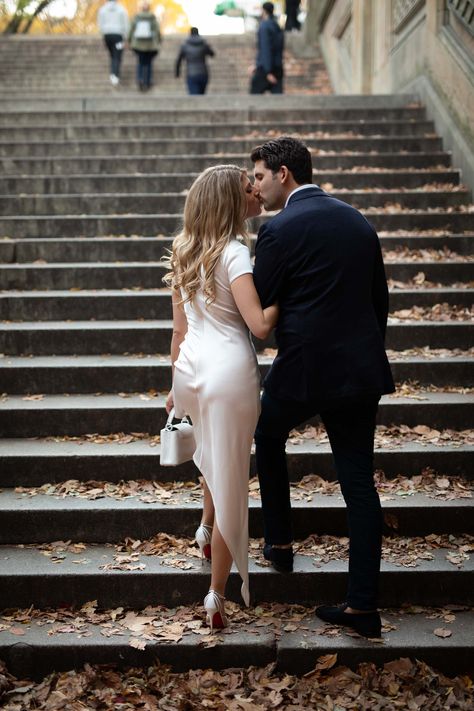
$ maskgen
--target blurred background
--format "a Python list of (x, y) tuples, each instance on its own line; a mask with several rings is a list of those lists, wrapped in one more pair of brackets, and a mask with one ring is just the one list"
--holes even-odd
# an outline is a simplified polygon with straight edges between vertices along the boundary
[[(98, 34), (96, 19), (98, 8), (103, 4), (103, 0), (0, 0), (0, 32), (7, 34)], [(198, 26), (202, 34), (212, 35), (221, 34), (238, 34), (254, 30), (260, 13), (261, 3), (254, 0), (232, 0), (225, 2), (214, 0), (165, 0), (151, 4), (159, 20), (164, 34), (186, 33), (190, 26)], [(137, 0), (121, 0), (131, 17), (136, 12), (138, 5)], [(284, 2), (276, 0), (275, 5), (276, 12), (283, 21)], [(303, 20), (305, 2), (301, 3)]]

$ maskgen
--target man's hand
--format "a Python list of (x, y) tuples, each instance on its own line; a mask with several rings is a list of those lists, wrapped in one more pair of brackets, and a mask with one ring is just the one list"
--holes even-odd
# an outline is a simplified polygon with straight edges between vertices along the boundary
[(275, 85), (278, 81), (274, 74), (270, 73), (269, 72), (266, 76), (267, 81), (273, 85)]
[(173, 392), (171, 390), (168, 395), (166, 400), (166, 404), (165, 406), (167, 414), (169, 414), (171, 410), (174, 406)]

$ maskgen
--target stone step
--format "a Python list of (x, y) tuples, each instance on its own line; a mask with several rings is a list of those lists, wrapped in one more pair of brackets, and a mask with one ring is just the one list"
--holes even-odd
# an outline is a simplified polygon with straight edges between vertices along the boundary
[[(255, 135), (268, 137), (275, 129), (275, 122), (264, 121), (242, 122), (179, 123), (159, 122), (154, 121), (147, 124), (118, 123), (111, 125), (107, 123), (90, 125), (34, 126), (34, 141), (118, 140), (156, 139), (157, 137), (186, 139), (201, 137), (211, 138)], [(295, 121), (278, 121), (278, 129), (282, 135), (296, 135), (305, 140), (313, 133), (320, 133), (326, 135), (349, 134), (370, 136), (377, 135), (390, 136), (422, 136), (435, 134), (433, 121), (408, 121), (404, 120), (392, 121), (361, 121), (357, 124), (352, 121)], [(0, 141), (28, 141), (31, 137), (31, 127), (7, 126), (0, 126)]]
[[(0, 548), (0, 608), (37, 607), (79, 605), (97, 599), (99, 607), (125, 607), (163, 604), (169, 606), (191, 604), (205, 597), (209, 583), (209, 570), (195, 559), (188, 559), (193, 568), (184, 570), (163, 564), (160, 556), (147, 556), (145, 570), (105, 570), (100, 567), (114, 562), (114, 548), (99, 545), (88, 548), (86, 554), (68, 553), (59, 565), (55, 565), (37, 549), (4, 546)], [(401, 600), (409, 600), (412, 605), (444, 606), (447, 599), (454, 604), (472, 604), (474, 584), (474, 560), (466, 560), (460, 570), (446, 560), (444, 551), (434, 551), (434, 560), (420, 562), (416, 568), (403, 568), (391, 562), (382, 562), (380, 581), (380, 607), (399, 605)], [(316, 568), (310, 557), (296, 555), (291, 587), (287, 577), (249, 561), (250, 585), (253, 603), (270, 602), (313, 604), (317, 601), (344, 598), (347, 574), (347, 561), (335, 560)], [(232, 571), (229, 580), (227, 598), (239, 601), (240, 577)], [(77, 565), (72, 560), (87, 559), (87, 564)]]
[[(166, 422), (167, 417), (164, 405), (165, 399), (163, 395), (152, 396), (145, 394), (128, 394), (124, 397), (116, 394), (77, 395), (73, 394), (57, 395), (47, 394), (41, 399), (27, 399), (20, 395), (9, 395), (0, 401), (0, 430), (5, 438), (58, 436), (65, 435), (74, 436), (96, 432), (104, 434), (118, 432), (148, 432), (153, 435), (158, 434)], [(431, 428), (440, 429), (450, 428), (462, 430), (474, 426), (474, 395), (449, 392), (431, 392), (419, 390), (415, 397), (396, 397), (384, 396), (380, 402), (377, 421), (382, 425), (402, 424), (413, 428), (421, 424)]]
[[(61, 93), (61, 98), (70, 102), (81, 100), (86, 94), (89, 100), (95, 99), (102, 100), (107, 96), (113, 102), (116, 96), (127, 97), (130, 101), (135, 96), (139, 96), (137, 85), (131, 77), (116, 87), (110, 86), (109, 75), (104, 73), (101, 81), (90, 83), (65, 80), (66, 85)], [(0, 99), (17, 108), (26, 95), (29, 102), (35, 100), (40, 103), (44, 96), (54, 94), (55, 88), (62, 80), (59, 78), (39, 86), (36, 85), (30, 89), (22, 83), (18, 86), (6, 86), (4, 92), (0, 92)], [(155, 74), (153, 87), (146, 93), (157, 101), (167, 97), (187, 96), (186, 86), (183, 80), (176, 80), (173, 74)], [(285, 85), (285, 96), (298, 96), (305, 91), (327, 95), (329, 90), (326, 77), (317, 73), (309, 84), (305, 79), (288, 76)], [(230, 79), (215, 80), (211, 79), (205, 96), (220, 96), (226, 92), (230, 92), (234, 95), (247, 95), (249, 91), (249, 80), (235, 76)], [(234, 73), (234, 67), (229, 70), (231, 77)]]
[[(0, 293), (0, 319), (7, 321), (97, 320), (171, 319), (171, 305), (168, 291), (159, 289), (142, 289), (137, 291), (125, 290), (90, 290), (70, 291), (52, 290), (18, 291), (10, 290)], [(393, 289), (390, 294), (390, 307), (392, 311), (410, 308), (414, 306), (427, 307), (442, 303), (458, 306), (468, 307), (472, 305), (474, 290), (470, 288), (456, 288), (442, 288), (406, 289)]]
[[(131, 157), (125, 154), (112, 157), (98, 157), (91, 155), (84, 157), (46, 157), (42, 158), (26, 157), (0, 157), (0, 165), (5, 175), (22, 176), (42, 175), (99, 174), (149, 174), (157, 171), (164, 172), (200, 172), (210, 165), (214, 165), (223, 161), (243, 166), (251, 172), (253, 166), (249, 158), (249, 153), (227, 153), (221, 157), (214, 154), (192, 155), (179, 155), (167, 156), (146, 154), (142, 156)], [(313, 156), (313, 166), (316, 171), (354, 169), (358, 167), (379, 167), (387, 170), (394, 169), (405, 171), (413, 169), (437, 169), (450, 166), (451, 156), (449, 152), (439, 152), (389, 153), (333, 153)]]
[[(37, 110), (33, 112), (5, 112), (0, 115), (0, 126), (28, 127), (36, 129), (37, 125), (46, 126), (54, 126), (61, 130), (66, 126), (124, 125), (140, 126), (144, 124), (163, 123), (173, 126), (181, 122), (194, 124), (207, 123), (225, 124), (230, 123), (241, 124), (249, 121), (274, 123), (296, 122), (294, 109), (271, 106), (271, 98), (267, 107), (258, 108), (253, 101), (248, 103), (242, 98), (241, 106), (236, 105), (231, 108), (220, 107), (218, 113), (211, 107), (207, 108), (204, 102), (195, 102), (193, 106), (176, 109), (154, 105), (136, 110), (84, 111), (81, 105), (76, 110), (60, 111)], [(370, 122), (382, 122), (414, 123), (426, 120), (426, 109), (421, 106), (412, 107), (382, 108), (331, 106), (320, 105), (313, 108), (298, 106), (298, 120), (302, 122), (350, 122), (356, 126)], [(328, 99), (327, 104), (333, 102)]]
[[(192, 501), (189, 495), (172, 492), (173, 503), (144, 503), (134, 496), (120, 501), (106, 497), (93, 500), (71, 496), (65, 498), (41, 494), (30, 496), (6, 489), (0, 493), (0, 545), (39, 543), (70, 540), (74, 542), (95, 543), (115, 543), (127, 537), (144, 540), (161, 533), (193, 538), (202, 513), (202, 502), (197, 494)], [(473, 502), (469, 498), (450, 501), (437, 500), (421, 494), (414, 494), (407, 497), (395, 496), (389, 501), (383, 501), (383, 511), (389, 522), (396, 522), (396, 536), (424, 536), (434, 533), (456, 535), (473, 530)], [(320, 494), (310, 495), (306, 501), (292, 500), (293, 533), (296, 539), (304, 539), (311, 535), (347, 536), (346, 508), (341, 495), (325, 496)], [(262, 538), (263, 530), (260, 501), (249, 498), (249, 536)], [(394, 534), (394, 528), (386, 525), (386, 534)]]
[[(167, 270), (161, 262), (131, 262), (120, 264), (104, 262), (100, 263), (71, 263), (37, 264), (8, 264), (0, 265), (0, 289), (58, 289), (81, 288), (117, 289), (138, 287), (143, 288), (156, 288), (163, 284), (162, 280)], [(473, 274), (473, 263), (468, 261), (438, 261), (434, 262), (401, 260), (396, 262), (387, 262), (385, 266), (387, 277), (399, 281), (409, 281), (421, 271), (428, 281), (447, 283), (460, 281), (468, 283)]]
[[(54, 394), (69, 393), (115, 393), (124, 389), (128, 392), (145, 392), (152, 389), (163, 391), (171, 388), (171, 370), (169, 356), (149, 356), (141, 358), (130, 356), (75, 356), (56, 356), (3, 357), (0, 361), (0, 392), (11, 392), (19, 394), (46, 393)], [(414, 381), (424, 385), (436, 383), (438, 387), (453, 385), (466, 388), (474, 386), (474, 358), (467, 356), (446, 356), (438, 358), (404, 357), (395, 356), (390, 359), (394, 379), (398, 382)], [(262, 377), (267, 373), (272, 358), (260, 355), (259, 360)]]
[[(39, 259), (49, 262), (71, 263), (78, 262), (136, 262), (159, 261), (165, 250), (171, 247), (173, 237), (149, 237), (135, 235), (131, 238), (119, 237), (64, 237), (44, 239), (12, 238), (0, 238), (0, 263), (32, 263)], [(412, 250), (434, 249), (441, 252), (440, 259), (442, 259), (444, 249), (459, 255), (474, 255), (474, 234), (441, 234), (429, 235), (413, 232), (391, 234), (384, 232), (379, 235), (383, 251), (405, 248)], [(255, 241), (255, 235), (251, 235), (251, 242)]]
[[(250, 153), (255, 146), (268, 139), (265, 135), (260, 134), (248, 139), (235, 138), (165, 139), (161, 138), (146, 140), (141, 139), (127, 142), (110, 140), (92, 141), (43, 141), (0, 142), (0, 156), (10, 158), (46, 157), (50, 159), (56, 157), (80, 157), (88, 153), (96, 157), (116, 156), (124, 152), (129, 156), (152, 155), (168, 156), (179, 154), (183, 155), (192, 154), (197, 155), (208, 154), (224, 156), (228, 153)], [(370, 137), (370, 147), (372, 151), (379, 154), (405, 151), (409, 153), (434, 153), (442, 151), (441, 137), (435, 136), (410, 136)], [(368, 137), (324, 137), (315, 139), (310, 138), (305, 141), (309, 149), (316, 155), (320, 152), (351, 152), (362, 153), (367, 150)]]
[[(129, 214), (116, 216), (112, 215), (64, 215), (58, 218), (54, 215), (40, 216), (0, 217), (0, 236), (15, 238), (57, 238), (67, 234), (89, 237), (116, 235), (141, 235), (172, 234), (181, 227), (182, 213), (177, 214)], [(434, 230), (442, 232), (450, 231), (454, 233), (466, 232), (471, 234), (474, 230), (474, 213), (469, 211), (449, 212), (440, 208), (423, 211), (411, 210), (388, 212), (375, 208), (361, 211), (377, 231), (414, 231)], [(254, 232), (267, 218), (262, 217), (251, 221)]]
[[(284, 120), (286, 110), (292, 121), (295, 108), (301, 118), (303, 109), (346, 110), (348, 119), (353, 115), (352, 110), (362, 110), (366, 111), (382, 110), (387, 117), (391, 111), (420, 106), (418, 94), (376, 95), (321, 95), (304, 93), (294, 96), (285, 94), (276, 96), (269, 95), (259, 96), (244, 94), (220, 94), (201, 96), (171, 95), (166, 97), (166, 111), (181, 109), (183, 118), (189, 110), (219, 111), (223, 108), (228, 111), (235, 109), (260, 112), (268, 120), (268, 112), (278, 110), (279, 120)], [(48, 113), (63, 112), (112, 112), (155, 111), (160, 108), (156, 100), (157, 95), (117, 92), (110, 96), (92, 96), (85, 92), (79, 97), (62, 96), (56, 92), (23, 98), (10, 98), (5, 94), (2, 103), (2, 111), (16, 113), (23, 112)], [(232, 120), (238, 120), (235, 115)]]
[[(171, 321), (156, 320), (120, 321), (58, 321), (7, 323), (0, 323), (0, 352), (9, 355), (70, 355), (168, 353), (171, 340)], [(469, 349), (472, 345), (474, 333), (474, 323), (467, 321), (428, 321), (418, 320), (401, 323), (389, 320), (386, 342), (386, 347), (395, 350), (400, 350), (417, 347)], [(257, 342), (257, 350), (267, 347), (274, 347), (274, 341), (271, 336), (268, 340)]]
[[(34, 177), (12, 176), (0, 177), (0, 195), (56, 195), (64, 193), (131, 193), (150, 192), (151, 186), (155, 193), (167, 192), (176, 192), (188, 189), (198, 173), (153, 173), (146, 175), (106, 174), (50, 176), (44, 175)], [(456, 170), (437, 170), (378, 171), (374, 172), (360, 170), (356, 172), (342, 171), (314, 171), (314, 182), (331, 190), (347, 189), (352, 190), (372, 188), (385, 189), (415, 189), (433, 185), (445, 186), (449, 185), (458, 186), (460, 181), (460, 172)]]
[[(8, 196), (0, 194), (0, 216), (58, 215), (85, 214), (89, 211), (93, 214), (111, 214), (116, 215), (134, 213), (146, 214), (159, 212), (176, 213), (184, 210), (185, 195), (181, 192), (164, 192), (160, 194), (155, 191), (144, 193), (61, 194)], [(439, 208), (457, 207), (470, 204), (470, 193), (468, 189), (457, 188), (456, 190), (387, 190), (372, 191), (368, 189), (356, 191), (330, 191), (333, 196), (360, 209), (396, 204), (404, 208), (424, 210)]]
[[(318, 657), (337, 654), (337, 664), (355, 668), (363, 661), (379, 667), (388, 662), (407, 657), (420, 660), (447, 674), (458, 675), (472, 670), (472, 628), (474, 624), (474, 612), (455, 610), (454, 621), (448, 625), (452, 635), (445, 640), (436, 636), (433, 630), (445, 625), (442, 619), (433, 619), (428, 611), (409, 614), (394, 610), (383, 612), (383, 620), (389, 625), (389, 631), (384, 633), (383, 644), (355, 638), (343, 633), (336, 636), (324, 635), (324, 625), (310, 614), (302, 621), (299, 607), (296, 615), (285, 614), (285, 625), (296, 631), (275, 630), (266, 624), (262, 627), (260, 614), (240, 624), (230, 617), (231, 627), (223, 634), (219, 634), (219, 645), (203, 643), (203, 635), (190, 630), (177, 644), (156, 636), (147, 641), (144, 651), (133, 648), (130, 643), (136, 636), (118, 622), (116, 626), (122, 630), (122, 635), (104, 636), (102, 625), (89, 623), (80, 626), (81, 634), (74, 632), (51, 635), (51, 624), (38, 625), (36, 620), (20, 627), (24, 633), (19, 642), (7, 629), (0, 634), (0, 657), (6, 661), (10, 673), (21, 679), (35, 679), (39, 681), (52, 672), (59, 672), (81, 667), (86, 664), (112, 664), (122, 667), (152, 667), (158, 658), (161, 664), (172, 666), (174, 672), (183, 672), (197, 667), (216, 669), (235, 668), (236, 660), (250, 660), (255, 667), (263, 667), (274, 662), (278, 671), (300, 675), (312, 671)], [(199, 608), (187, 619), (203, 620), (203, 611), (199, 600)], [(175, 610), (157, 612), (159, 617), (166, 614), (173, 621)], [(150, 617), (150, 611), (137, 610), (136, 615)], [(44, 615), (46, 620), (56, 619), (53, 610), (51, 615)], [(111, 610), (108, 619), (115, 619)], [(407, 599), (402, 590), (402, 600)], [(265, 615), (265, 607), (260, 611)]]
[[(192, 461), (176, 467), (161, 467), (159, 462), (160, 446), (150, 440), (133, 441), (127, 444), (108, 442), (101, 443), (66, 441), (57, 438), (43, 439), (37, 436), (31, 439), (21, 438), (4, 438), (0, 440), (0, 487), (37, 486), (52, 482), (64, 482), (65, 476), (82, 481), (91, 480), (117, 482), (131, 479), (150, 479), (164, 482), (197, 480), (198, 472)], [(448, 475), (459, 475), (473, 479), (474, 446), (454, 443), (438, 446), (427, 441), (395, 441), (375, 448), (374, 468), (382, 470), (387, 477), (398, 476), (402, 471), (405, 476), (419, 475), (427, 467)], [(315, 441), (305, 440), (303, 444), (287, 443), (289, 479), (294, 482), (309, 474), (315, 473), (327, 479), (334, 480), (335, 475), (332, 455), (328, 444), (321, 444)], [(255, 475), (255, 458), (252, 454), (250, 470), (251, 476)]]

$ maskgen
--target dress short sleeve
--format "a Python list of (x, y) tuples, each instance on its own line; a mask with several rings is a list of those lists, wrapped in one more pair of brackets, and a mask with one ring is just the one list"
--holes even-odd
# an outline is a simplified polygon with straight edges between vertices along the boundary
[(253, 270), (250, 257), (250, 253), (247, 246), (236, 240), (232, 240), (225, 249), (223, 262), (228, 274), (229, 282), (230, 284), (238, 277), (248, 273), (252, 274)]

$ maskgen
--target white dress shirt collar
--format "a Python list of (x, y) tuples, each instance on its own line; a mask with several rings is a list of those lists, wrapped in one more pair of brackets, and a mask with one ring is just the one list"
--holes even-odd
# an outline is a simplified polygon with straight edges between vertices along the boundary
[(292, 191), (289, 195), (287, 199), (284, 207), (286, 208), (291, 197), (299, 191), (310, 188), (317, 187), (315, 184), (302, 184), (304, 185), (300, 185)]

